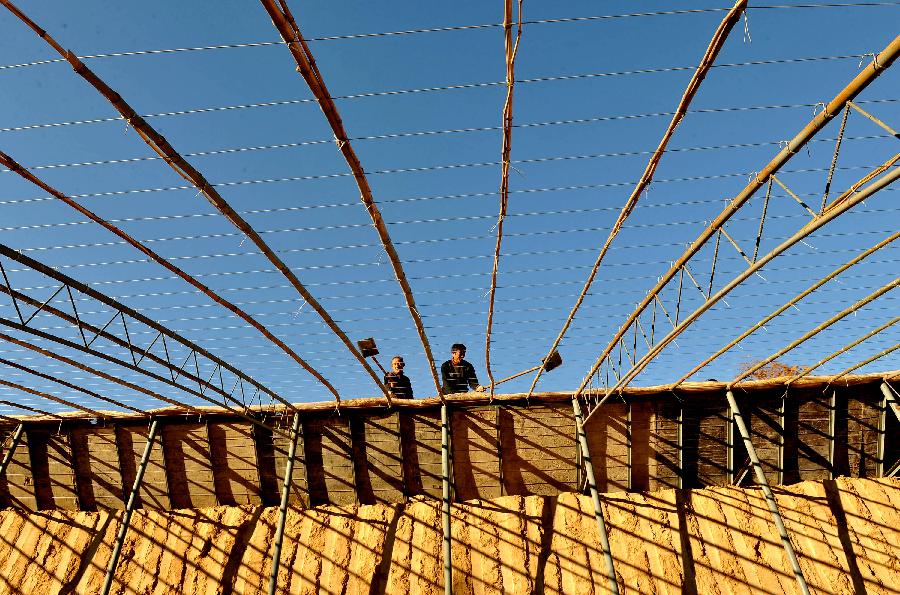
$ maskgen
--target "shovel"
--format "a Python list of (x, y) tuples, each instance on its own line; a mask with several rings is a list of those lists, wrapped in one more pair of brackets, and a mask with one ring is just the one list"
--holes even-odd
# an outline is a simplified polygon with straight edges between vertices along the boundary
[(558, 352), (554, 350), (549, 357), (542, 359), (542, 364), (530, 368), (494, 382), (490, 387), (493, 387), (532, 372), (536, 371), (541, 368), (548, 372), (560, 366), (563, 360)]
[(372, 359), (383, 373), (386, 375), (389, 373), (385, 369), (375, 357), (379, 352), (373, 337), (361, 340), (357, 341), (357, 344), (363, 357), (367, 358), (371, 357)]

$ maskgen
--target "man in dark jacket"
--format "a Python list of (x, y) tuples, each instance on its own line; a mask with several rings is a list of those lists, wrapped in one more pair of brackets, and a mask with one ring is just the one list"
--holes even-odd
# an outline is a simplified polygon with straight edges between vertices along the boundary
[(406, 399), (410, 399), (414, 398), (410, 379), (403, 372), (405, 366), (405, 362), (401, 356), (394, 356), (391, 361), (391, 371), (384, 375), (384, 383), (394, 398)]
[(447, 394), (466, 392), (471, 388), (478, 392), (484, 392), (484, 387), (479, 384), (474, 368), (471, 363), (465, 360), (466, 349), (465, 345), (458, 343), (451, 346), (451, 359), (443, 363), (441, 367), (442, 385), (442, 393)]

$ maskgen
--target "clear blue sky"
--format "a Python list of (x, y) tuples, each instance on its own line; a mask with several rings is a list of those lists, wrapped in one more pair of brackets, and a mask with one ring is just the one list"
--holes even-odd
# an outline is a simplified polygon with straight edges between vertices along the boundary
[[(189, 158), (280, 254), (353, 339), (374, 336), (384, 354), (403, 353), (419, 397), (434, 394), (424, 356), (388, 263), (324, 119), (283, 45), (262, 7), (254, 2), (20, 2), (20, 6), (63, 45), (81, 56), (237, 44), (257, 46), (86, 59), (89, 65), (167, 137), (182, 154), (258, 148)], [(620, 16), (672, 10), (668, 2), (556, 2), (525, 0), (525, 20), (538, 22), (525, 26), (517, 69), (518, 84), (515, 92), (510, 209), (501, 263), (492, 359), (497, 378), (535, 364), (556, 336), (619, 209), (633, 188), (724, 11), (725, 2), (677, 2), (690, 15)], [(396, 35), (367, 34), (500, 23), (503, 2), (294, 2), (290, 4), (343, 117), (411, 280), (439, 365), (451, 343), (464, 342), (483, 382), (486, 311), (498, 200), (501, 110), (504, 94), (503, 30), (498, 26)], [(748, 21), (735, 28), (656, 173), (656, 180), (615, 243), (563, 346), (564, 366), (543, 378), (541, 390), (575, 389), (598, 354), (637, 302), (725, 204), (813, 115), (815, 103), (829, 100), (898, 33), (900, 5), (824, 7), (790, 2), (788, 7), (751, 3)], [(35, 169), (37, 175), (123, 228), (252, 313), (332, 381), (346, 398), (374, 395), (377, 389), (356, 362), (264, 258), (200, 196), (157, 159), (99, 95), (63, 63), (16, 66), (57, 57), (47, 45), (4, 9), (0, 14), (0, 148), (30, 168), (103, 161), (99, 164)], [(0, 231), (4, 243), (86, 282), (211, 349), (292, 401), (328, 400), (328, 393), (256, 332), (101, 229), (11, 173), (0, 173)], [(642, 386), (670, 381), (824, 274), (899, 228), (895, 191), (890, 188), (786, 254), (705, 316), (636, 380)], [(697, 376), (730, 380), (744, 362), (762, 358), (897, 275), (895, 246), (848, 272)], [(835, 194), (897, 151), (895, 138), (853, 114), (835, 177)], [(790, 363), (812, 363), (897, 314), (897, 301), (888, 295), (784, 359)], [(784, 170), (782, 178), (810, 204), (818, 206), (838, 127), (834, 122)], [(809, 219), (803, 208), (780, 191), (772, 193), (762, 250), (770, 249)], [(4, 343), (0, 354), (146, 407), (153, 402)], [(894, 127), (900, 126), (900, 76), (894, 67), (859, 97), (864, 106)], [(760, 195), (727, 227), (736, 240), (752, 251), (762, 202)], [(823, 370), (834, 373), (897, 342), (900, 331), (884, 332)], [(54, 290), (44, 279), (5, 261), (16, 285), (42, 300)], [(743, 269), (740, 255), (723, 242), (717, 287)], [(51, 386), (0, 366), (0, 376), (44, 389)], [(710, 261), (706, 255), (692, 268), (702, 285), (708, 282)], [(72, 337), (55, 318), (40, 316), (38, 326)], [(37, 405), (38, 399), (0, 388), (0, 398)], [(104, 311), (85, 301), (84, 318), (105, 323)], [(699, 305), (697, 289), (685, 284), (685, 312)], [(0, 295), (0, 317), (15, 317), (7, 297)], [(898, 368), (890, 356), (866, 369)], [(511, 391), (527, 389), (531, 376), (507, 385)], [(153, 337), (137, 330), (137, 343)]]

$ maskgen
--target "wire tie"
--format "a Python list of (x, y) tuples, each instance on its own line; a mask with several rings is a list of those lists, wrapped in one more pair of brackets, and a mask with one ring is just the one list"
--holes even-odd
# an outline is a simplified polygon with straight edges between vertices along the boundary
[(801, 243), (813, 250), (818, 250), (816, 247), (810, 244), (803, 240), (800, 240)]
[(873, 63), (877, 69), (879, 67), (876, 54), (871, 52), (862, 54), (859, 64), (858, 63), (858, 68), (862, 68), (863, 62), (867, 56), (871, 56)]
[(826, 112), (827, 107), (825, 103), (823, 102), (818, 102), (814, 105), (813, 110), (813, 116), (817, 116), (817, 109), (820, 105), (822, 108), (822, 113)]
[(747, 43), (749, 42), (752, 43), (752, 38), (750, 32), (749, 26), (748, 9), (745, 8), (743, 12), (744, 28), (744, 42)]
[(517, 173), (524, 178), (527, 177), (520, 169), (510, 164), (509, 167), (515, 171)]

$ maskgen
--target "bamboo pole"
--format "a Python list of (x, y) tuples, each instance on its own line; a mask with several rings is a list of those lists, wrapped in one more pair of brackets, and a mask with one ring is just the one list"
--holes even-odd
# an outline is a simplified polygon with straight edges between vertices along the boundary
[(837, 374), (829, 381), (829, 385), (853, 371), (863, 366), (889, 354), (899, 349), (900, 349), (900, 343), (895, 343), (893, 346), (889, 347), (874, 355), (859, 362)]
[[(5, 7), (30, 28), (71, 65), (76, 72), (96, 89), (121, 115), (142, 140), (180, 176), (195, 186), (217, 210), (248, 238), (289, 282), (361, 364), (382, 392), (386, 394), (386, 389), (376, 373), (365, 360), (349, 339), (318, 301), (306, 288), (292, 271), (269, 246), (258, 233), (219, 193), (212, 184), (172, 147), (169, 142), (148, 123), (117, 93), (81, 61), (74, 52), (65, 49), (9, 0), (0, 0)], [(339, 402), (336, 391), (332, 391)], [(311, 368), (304, 368), (311, 372)]]
[(300, 414), (295, 412), (291, 432), (291, 438), (286, 465), (279, 510), (279, 517), (278, 524), (276, 529), (268, 594), (274, 595), (277, 587), (277, 577), (280, 564), (286, 519), (289, 506), (289, 498), (293, 473), (295, 455), (300, 429)]
[(154, 418), (151, 422), (147, 441), (130, 493), (121, 526), (118, 533), (101, 592), (104, 595), (108, 595), (110, 591), (122, 548), (138, 498), (138, 494), (150, 456), (158, 428), (158, 420)]
[(497, 233), (492, 266), (491, 283), (488, 294), (489, 301), (485, 337), (485, 358), (486, 372), (490, 381), (490, 393), (493, 397), (495, 384), (491, 366), (491, 343), (497, 281), (503, 234), (503, 226), (508, 208), (509, 190), (509, 174), (512, 139), (513, 115), (513, 96), (515, 81), (515, 64), (522, 33), (522, 21), (523, 1), (517, 0), (517, 28), (514, 42), (512, 34), (512, 0), (504, 0), (504, 19), (503, 23), (506, 72), (506, 93), (502, 114), (501, 180), (499, 193), (500, 205), (496, 226)]
[(7, 469), (13, 457), (15, 451), (24, 433), (24, 423), (19, 423), (15, 430), (10, 444), (0, 464), (0, 479), (4, 476)]
[[(677, 273), (684, 264), (693, 257), (718, 230), (762, 187), (766, 184), (771, 175), (785, 164), (836, 115), (843, 109), (847, 102), (853, 99), (885, 70), (891, 65), (900, 53), (900, 36), (898, 36), (865, 68), (826, 105), (825, 109), (819, 113), (799, 132), (786, 145), (729, 204), (674, 263), (628, 317), (603, 350), (582, 384), (576, 392), (581, 395), (587, 384), (587, 378), (592, 377), (604, 360), (638, 317)], [(810, 222), (820, 226), (825, 217), (821, 217), (818, 221)], [(747, 276), (756, 270), (751, 268)], [(667, 341), (663, 339), (666, 345), (674, 336)]]
[(579, 399), (576, 395), (572, 400), (572, 404), (582, 462), (585, 470), (586, 479), (590, 490), (596, 522), (597, 522), (601, 548), (604, 557), (609, 588), (611, 593), (618, 595), (619, 591), (611, 549), (605, 519), (603, 513), (591, 459), (589, 446), (583, 424), (581, 407)]
[[(646, 367), (656, 355), (683, 332), (687, 327), (740, 284), (780, 254), (803, 239), (864, 200), (900, 178), (900, 168), (896, 168), (842, 202), (838, 207), (828, 211), (823, 215), (809, 222), (792, 236), (733, 279), (682, 321), (679, 326), (672, 330), (651, 350), (611, 389), (610, 394), (621, 389)], [(578, 392), (583, 390), (583, 385)]]
[[(338, 148), (350, 168), (360, 192), (360, 197), (368, 212), (400, 286), (424, 350), (438, 395), (442, 395), (441, 386), (428, 338), (411, 289), (400, 259), (374, 197), (363, 167), (351, 144), (336, 106), (319, 71), (314, 58), (285, 0), (279, 0), (278, 6), (273, 0), (260, 0), (297, 63), (297, 69), (306, 82), (317, 101), (333, 132)], [(378, 385), (386, 391), (380, 380)]]
[(0, 379), (0, 385), (18, 390), (63, 405), (85, 412), (99, 419), (105, 418), (105, 415), (95, 410), (81, 405), (72, 401), (67, 400), (48, 393), (6, 380)]
[[(626, 220), (634, 210), (641, 195), (651, 182), (668, 144), (676, 129), (686, 114), (689, 106), (705, 77), (713, 65), (731, 30), (747, 6), (747, 0), (737, 0), (716, 29), (706, 51), (689, 83), (657, 148), (651, 157), (640, 179), (622, 209), (595, 261), (586, 281), (561, 330), (548, 352), (548, 356), (558, 348), (591, 286), (599, 268), (611, 244), (618, 234)], [(529, 396), (533, 393), (543, 371), (539, 369), (529, 390)], [(615, 343), (624, 335), (624, 331), (611, 344)], [(586, 376), (594, 376), (596, 369)]]
[(785, 551), (799, 588), (800, 592), (806, 595), (810, 594), (805, 578), (801, 569), (792, 544), (788, 534), (774, 496), (769, 485), (752, 442), (747, 426), (731, 390), (727, 390), (726, 397), (743, 440), (754, 470), (756, 481), (762, 491), (781, 539)]

